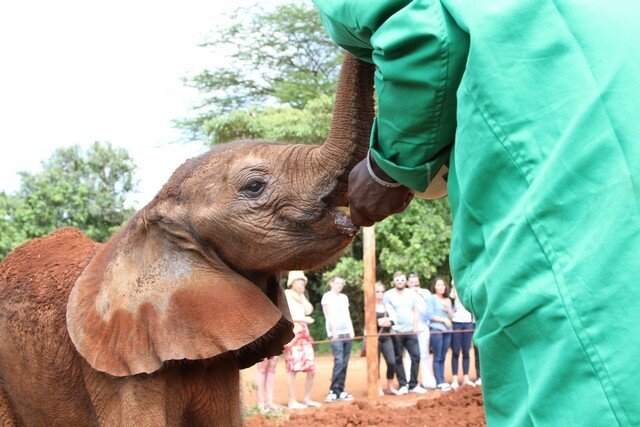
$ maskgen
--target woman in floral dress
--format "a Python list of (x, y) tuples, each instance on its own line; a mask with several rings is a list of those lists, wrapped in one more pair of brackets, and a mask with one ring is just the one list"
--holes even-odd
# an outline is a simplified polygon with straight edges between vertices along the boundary
[[(287, 285), (289, 289), (285, 290), (288, 305), (294, 325), (294, 339), (286, 345), (284, 351), (287, 373), (287, 386), (289, 394), (289, 409), (301, 409), (311, 406), (316, 407), (322, 405), (310, 399), (310, 394), (315, 374), (314, 350), (312, 344), (312, 339), (309, 332), (308, 324), (313, 323), (314, 319), (310, 315), (314, 309), (305, 295), (307, 279), (303, 271), (290, 271), (288, 278)], [(295, 394), (295, 377), (297, 372), (306, 372), (306, 378), (304, 398), (302, 403), (297, 400)]]

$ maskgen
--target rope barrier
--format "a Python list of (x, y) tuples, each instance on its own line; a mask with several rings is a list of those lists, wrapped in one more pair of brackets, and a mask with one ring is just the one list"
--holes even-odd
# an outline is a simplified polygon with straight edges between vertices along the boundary
[[(359, 336), (355, 336), (352, 338), (340, 338), (329, 340), (330, 339), (322, 340), (316, 340), (310, 341), (312, 345), (328, 343), (337, 342), (351, 341), (362, 340), (368, 337), (395, 336), (402, 336), (415, 335), (418, 333), (410, 332), (390, 332), (392, 333), (372, 334), (366, 334)], [(463, 329), (459, 330), (452, 330), (446, 331), (434, 330), (430, 330), (430, 335), (436, 334), (455, 333), (474, 332), (476, 329)]]

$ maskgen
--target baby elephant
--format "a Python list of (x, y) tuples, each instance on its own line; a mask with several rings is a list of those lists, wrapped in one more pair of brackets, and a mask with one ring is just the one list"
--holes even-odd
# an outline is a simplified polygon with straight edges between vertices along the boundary
[(347, 56), (342, 69), (330, 135), (323, 146), (291, 145), (260, 141), (242, 141), (219, 146), (179, 167), (152, 202), (142, 209), (105, 244), (95, 243), (73, 228), (62, 229), (17, 248), (0, 263), (0, 424), (38, 426), (104, 425), (108, 426), (241, 425), (239, 370), (278, 353), (293, 336), (288, 310), (278, 279), (279, 271), (316, 268), (333, 260), (352, 239), (357, 229), (338, 207), (345, 204), (348, 172), (366, 153), (373, 112), (373, 67)]

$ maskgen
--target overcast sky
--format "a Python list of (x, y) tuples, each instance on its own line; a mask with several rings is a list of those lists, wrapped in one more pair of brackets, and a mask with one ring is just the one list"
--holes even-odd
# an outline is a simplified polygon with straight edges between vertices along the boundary
[(185, 117), (198, 97), (195, 90), (182, 86), (181, 78), (221, 62), (224, 55), (198, 46), (225, 16), (239, 6), (254, 3), (247, 0), (188, 0), (165, 2), (142, 0), (112, 0), (108, 1), (80, 0), (22, 0), (0, 2), (0, 189), (10, 193), (19, 187), (18, 170), (38, 171), (41, 161), (48, 159), (55, 148), (79, 144), (85, 147), (96, 141), (104, 141), (127, 149), (136, 161), (140, 192), (133, 199), (134, 206), (140, 208), (150, 200), (173, 172), (184, 160), (205, 151), (202, 143), (176, 144), (180, 134), (172, 125), (172, 120)]

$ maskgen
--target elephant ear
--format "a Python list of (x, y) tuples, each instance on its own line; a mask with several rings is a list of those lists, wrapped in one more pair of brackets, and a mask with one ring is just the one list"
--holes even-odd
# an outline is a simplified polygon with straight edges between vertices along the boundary
[(214, 256), (208, 255), (206, 260), (198, 251), (186, 249), (168, 239), (162, 229), (149, 227), (138, 218), (133, 218), (129, 224), (111, 238), (92, 259), (74, 285), (67, 305), (67, 328), (76, 349), (94, 369), (116, 376), (124, 376), (157, 371), (165, 361), (187, 359), (192, 360), (209, 358), (228, 352), (235, 354), (242, 368), (265, 358), (281, 353), (284, 345), (292, 339), (292, 325), (283, 292), (275, 277), (258, 286), (235, 272)]

